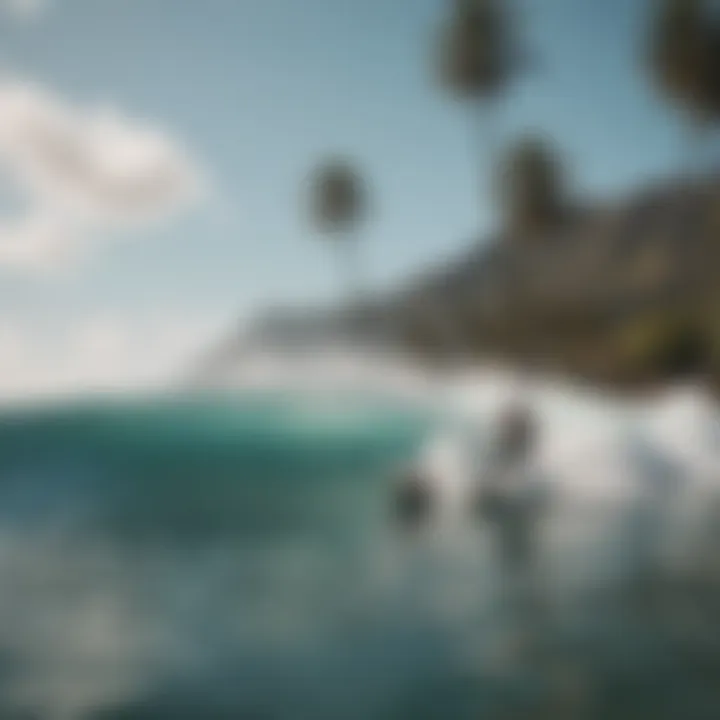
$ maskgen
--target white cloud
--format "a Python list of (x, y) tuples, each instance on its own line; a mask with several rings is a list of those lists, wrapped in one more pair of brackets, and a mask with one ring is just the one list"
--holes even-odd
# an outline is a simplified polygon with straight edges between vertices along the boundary
[(62, 101), (41, 87), (20, 81), (0, 80), (0, 164), (28, 197), (29, 209), (24, 217), (0, 219), (0, 264), (22, 270), (45, 269), (72, 261), (88, 250), (96, 240), (167, 218), (198, 200), (202, 189), (201, 174), (183, 147), (162, 130), (131, 118), (111, 107), (79, 108)]
[(0, 324), (0, 399), (15, 400), (98, 392), (112, 392), (166, 386), (190, 370), (190, 363), (214, 341), (228, 320), (198, 315), (156, 315), (137, 319), (107, 315), (90, 316), (68, 328), (55, 340), (28, 326), (8, 321)]

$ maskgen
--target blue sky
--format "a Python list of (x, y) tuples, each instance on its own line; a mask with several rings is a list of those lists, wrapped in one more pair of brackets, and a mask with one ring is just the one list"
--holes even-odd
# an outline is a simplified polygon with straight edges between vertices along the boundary
[[(337, 285), (327, 253), (303, 220), (300, 186), (311, 164), (327, 153), (343, 152), (355, 158), (372, 185), (374, 216), (366, 231), (368, 273), (374, 284), (385, 285), (463, 246), (494, 223), (490, 199), (477, 177), (481, 170), (469, 114), (433, 83), (431, 44), (448, 3), (443, 0), (42, 0), (32, 12), (19, 12), (26, 0), (6, 0), (0, 23), (0, 53), (7, 82), (31, 83), (80, 114), (105, 106), (171, 140), (203, 183), (201, 197), (173, 208), (162, 221), (128, 229), (109, 222), (91, 224), (83, 251), (55, 273), (0, 266), (0, 300), (7, 319), (49, 348), (89, 317), (121, 318), (126, 333), (149, 316), (217, 328), (269, 301), (297, 302), (331, 296)], [(681, 127), (675, 114), (657, 97), (641, 63), (640, 39), (652, 0), (516, 0), (526, 11), (524, 31), (538, 63), (533, 73), (516, 86), (503, 107), (503, 134), (508, 137), (533, 128), (550, 134), (566, 154), (577, 193), (611, 195), (673, 168), (681, 156)], [(7, 204), (17, 212), (12, 176), (7, 177)]]

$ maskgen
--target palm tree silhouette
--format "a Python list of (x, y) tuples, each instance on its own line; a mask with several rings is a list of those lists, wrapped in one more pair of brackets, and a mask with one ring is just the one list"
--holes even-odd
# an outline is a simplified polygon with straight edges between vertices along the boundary
[(492, 126), (495, 120), (492, 111), (497, 109), (499, 100), (509, 84), (519, 72), (521, 66), (518, 44), (514, 35), (512, 17), (507, 5), (501, 0), (454, 0), (454, 8), (441, 36), (440, 59), (440, 75), (442, 83), (456, 96), (470, 104), (474, 127), (473, 131), (485, 152), (489, 147), (491, 156), (495, 154), (497, 145)]
[(712, 123), (720, 117), (720, 23), (715, 14), (711, 13), (706, 0), (657, 0), (657, 11), (650, 33), (650, 65), (657, 84), (662, 93), (686, 113), (688, 132), (688, 164), (694, 169), (696, 159), (703, 146), (703, 142)]
[(540, 136), (525, 136), (512, 146), (500, 163), (497, 181), (497, 191), (505, 220), (505, 229), (517, 238), (525, 238), (547, 229), (560, 219), (563, 209), (565, 198), (562, 167), (557, 152)]
[(346, 158), (333, 157), (318, 165), (311, 176), (311, 212), (313, 221), (318, 231), (329, 238), (351, 298), (358, 302), (362, 297), (364, 288), (359, 251), (358, 227), (365, 217), (367, 208), (367, 195), (365, 185), (360, 175)]

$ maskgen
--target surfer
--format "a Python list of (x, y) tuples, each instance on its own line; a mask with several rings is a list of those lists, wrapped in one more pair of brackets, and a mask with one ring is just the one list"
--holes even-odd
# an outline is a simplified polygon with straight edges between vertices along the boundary
[(408, 466), (402, 469), (395, 484), (392, 501), (396, 519), (406, 526), (416, 527), (436, 521), (441, 522), (453, 517), (453, 510), (462, 497), (462, 483), (467, 474), (465, 438), (461, 435), (455, 425), (449, 425), (439, 434), (431, 438), (422, 449), (418, 457)]
[(429, 481), (425, 474), (420, 469), (412, 467), (402, 476), (395, 490), (393, 506), (396, 519), (405, 528), (416, 528), (427, 521), (432, 511), (433, 500)]

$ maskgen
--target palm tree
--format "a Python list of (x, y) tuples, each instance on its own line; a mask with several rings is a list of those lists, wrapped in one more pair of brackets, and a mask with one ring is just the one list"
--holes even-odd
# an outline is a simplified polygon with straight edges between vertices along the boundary
[(650, 32), (650, 65), (661, 92), (685, 112), (688, 119), (689, 154), (690, 164), (694, 164), (697, 150), (701, 148), (702, 141), (712, 123), (720, 118), (720, 27), (716, 15), (710, 12), (707, 0), (657, 0), (658, 11)]
[(336, 254), (341, 273), (345, 275), (345, 283), (356, 300), (361, 297), (363, 288), (358, 246), (359, 242), (357, 231), (366, 213), (367, 195), (365, 186), (359, 174), (348, 160), (340, 157), (333, 157), (320, 164), (314, 171), (311, 177), (311, 212), (314, 223), (319, 232), (328, 236)]
[(536, 136), (528, 136), (517, 142), (509, 151), (499, 166), (497, 185), (500, 205), (503, 209), (506, 230), (516, 237), (521, 238), (546, 230), (559, 220), (563, 211), (565, 193), (562, 169), (557, 154), (545, 140)]
[[(512, 31), (513, 25), (507, 3), (502, 0), (454, 0), (454, 9), (442, 35), (440, 62), (441, 81), (459, 98), (470, 103), (473, 117), (478, 124), (476, 132), (480, 142), (487, 148), (488, 136), (494, 135), (487, 126), (491, 117), (491, 109), (496, 109), (498, 101), (520, 69), (517, 43)], [(492, 150), (495, 143), (492, 136), (489, 141)]]

